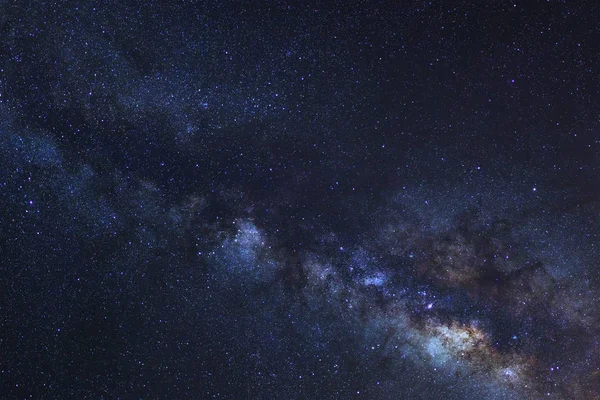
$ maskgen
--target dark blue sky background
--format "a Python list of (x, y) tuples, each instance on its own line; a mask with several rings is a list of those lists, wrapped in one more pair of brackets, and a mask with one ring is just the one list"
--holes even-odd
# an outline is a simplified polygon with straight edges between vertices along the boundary
[(598, 6), (593, 2), (549, 1), (365, 2), (78, 2), (0, 1), (0, 298), (0, 391), (6, 398), (329, 399), (597, 398), (600, 394), (599, 229), (600, 126)]

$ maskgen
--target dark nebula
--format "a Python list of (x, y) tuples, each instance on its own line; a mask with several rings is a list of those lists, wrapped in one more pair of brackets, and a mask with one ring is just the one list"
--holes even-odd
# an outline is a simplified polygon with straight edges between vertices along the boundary
[(180, 1), (0, 1), (0, 399), (600, 399), (600, 70), (600, 8), (595, 2), (555, 1), (254, 2)]

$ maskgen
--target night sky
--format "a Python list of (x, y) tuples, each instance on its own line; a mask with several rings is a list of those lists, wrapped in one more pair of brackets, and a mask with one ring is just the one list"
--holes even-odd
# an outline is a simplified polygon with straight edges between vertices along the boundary
[(10, 399), (600, 399), (600, 5), (593, 1), (324, 1), (320, 2), (122, 1), (0, 1), (0, 398)]

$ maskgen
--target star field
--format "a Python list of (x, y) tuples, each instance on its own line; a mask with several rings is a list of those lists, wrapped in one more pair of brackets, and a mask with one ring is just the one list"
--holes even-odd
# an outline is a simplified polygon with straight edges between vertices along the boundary
[(0, 358), (0, 397), (12, 399), (600, 399), (600, 127), (598, 6), (593, 2), (549, 1), (261, 2), (39, 2), (0, 0)]

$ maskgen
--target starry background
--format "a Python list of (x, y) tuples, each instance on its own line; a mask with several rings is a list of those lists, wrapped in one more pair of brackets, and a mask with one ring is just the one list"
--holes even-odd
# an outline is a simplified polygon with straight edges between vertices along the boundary
[(595, 2), (557, 1), (248, 2), (192, 1), (99, 2), (2, 0), (0, 4), (0, 384), (1, 398), (128, 399), (596, 399), (600, 398), (600, 191), (599, 7)]

